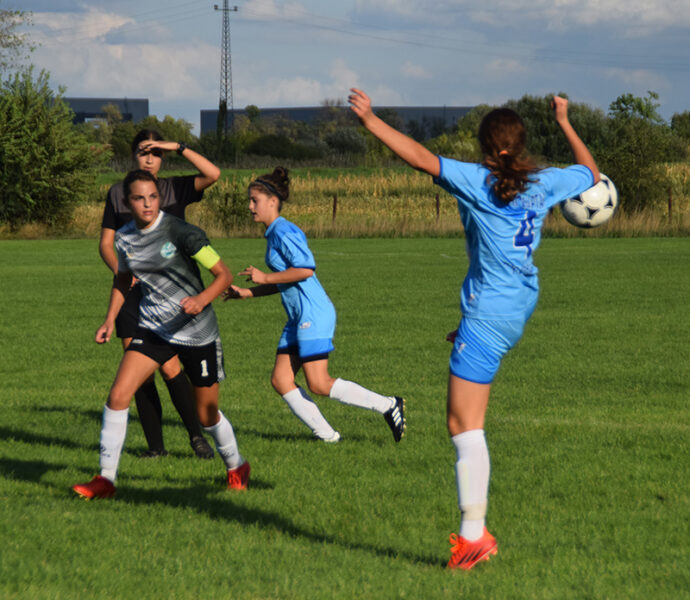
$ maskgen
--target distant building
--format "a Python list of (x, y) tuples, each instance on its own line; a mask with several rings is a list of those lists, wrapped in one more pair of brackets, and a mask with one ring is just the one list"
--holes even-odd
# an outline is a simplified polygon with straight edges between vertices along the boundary
[[(439, 135), (442, 131), (453, 127), (461, 117), (471, 111), (473, 107), (442, 106), (438, 107), (419, 106), (415, 107), (383, 106), (375, 106), (374, 113), (394, 111), (398, 115), (405, 130), (419, 139), (425, 139)], [(334, 107), (320, 107), (272, 108), (259, 108), (259, 117), (263, 119), (281, 116), (289, 120), (300, 121), (312, 125), (317, 123), (324, 110), (332, 110)], [(200, 126), (201, 134), (215, 132), (217, 127), (218, 110), (214, 109), (200, 110)], [(247, 111), (243, 109), (234, 109), (234, 115), (246, 115)], [(339, 107), (338, 110), (351, 110), (346, 107)], [(228, 122), (231, 123), (231, 115), (228, 115)]]
[(103, 107), (107, 105), (114, 105), (119, 109), (124, 121), (132, 121), (136, 123), (149, 116), (149, 99), (113, 98), (62, 98), (70, 107), (75, 114), (74, 123), (81, 123), (93, 119), (105, 118)]

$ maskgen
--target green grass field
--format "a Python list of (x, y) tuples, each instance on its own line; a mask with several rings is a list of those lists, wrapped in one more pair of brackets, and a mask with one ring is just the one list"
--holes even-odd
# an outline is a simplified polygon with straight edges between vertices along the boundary
[[(0, 597), (4, 599), (117, 598), (175, 599), (486, 598), (690, 598), (690, 459), (689, 358), (690, 239), (548, 239), (537, 252), (543, 296), (520, 344), (506, 358), (494, 385), (486, 428), (493, 463), (488, 525), (500, 544), (498, 556), (468, 573), (445, 572), (449, 535), (458, 525), (452, 447), (445, 430), (444, 409), (449, 344), (443, 338), (458, 322), (458, 288), (466, 267), (463, 239), (313, 240), (319, 276), (339, 311), (331, 373), (407, 399), (408, 434), (397, 446), (381, 416), (322, 399), (323, 412), (344, 437), (337, 446), (315, 442), (269, 386), (274, 351), (285, 316), (277, 296), (217, 305), (229, 377), (221, 387), (221, 406), (234, 425), (241, 451), (252, 463), (251, 488), (242, 494), (224, 491), (222, 462), (193, 459), (183, 428), (161, 386), (169, 457), (148, 462), (136, 456), (146, 448), (133, 406), (115, 500), (85, 502), (75, 497), (69, 486), (97, 473), (100, 414), (121, 353), (117, 341), (100, 348), (91, 339), (106, 309), (110, 277), (98, 258), (95, 240), (0, 241), (2, 291), (0, 317), (0, 510)], [(235, 273), (248, 264), (263, 265), (263, 240), (216, 240), (215, 245)]]

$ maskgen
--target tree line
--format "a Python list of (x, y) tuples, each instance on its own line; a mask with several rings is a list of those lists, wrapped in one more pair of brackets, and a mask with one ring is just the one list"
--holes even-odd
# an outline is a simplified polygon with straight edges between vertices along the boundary
[[(14, 229), (26, 222), (41, 222), (56, 226), (69, 219), (73, 205), (93, 198), (96, 175), (104, 169), (127, 170), (131, 164), (131, 141), (138, 130), (145, 127), (159, 130), (164, 138), (187, 143), (222, 166), (269, 167), (279, 161), (289, 165), (355, 166), (388, 166), (396, 160), (379, 141), (366, 134), (351, 111), (339, 101), (325, 101), (314, 125), (277, 116), (264, 118), (256, 106), (248, 106), (244, 115), (238, 115), (228, 132), (220, 131), (195, 137), (190, 122), (168, 116), (161, 120), (152, 115), (137, 123), (123, 120), (116, 106), (104, 106), (104, 118), (73, 125), (74, 114), (62, 99), (64, 90), (52, 91), (48, 73), (30, 67), (11, 74), (0, 86), (0, 221)], [(659, 115), (658, 95), (650, 91), (644, 98), (625, 93), (610, 104), (607, 112), (577, 102), (570, 105), (571, 122), (591, 149), (601, 169), (617, 184), (624, 211), (634, 211), (657, 205), (667, 196), (663, 166), (671, 162), (687, 160), (690, 143), (690, 110), (674, 115), (668, 124)], [(529, 131), (528, 151), (545, 164), (569, 164), (573, 158), (551, 115), (550, 97), (525, 96), (505, 103), (521, 115)], [(436, 124), (436, 137), (423, 141), (433, 152), (475, 162), (482, 157), (475, 137), (480, 120), (493, 106), (479, 105), (459, 120), (455, 126), (446, 130)], [(384, 109), (378, 114), (391, 125), (421, 139), (428, 133), (428, 123), (404, 122), (394, 110)], [(174, 168), (177, 156), (169, 156), (169, 167)]]

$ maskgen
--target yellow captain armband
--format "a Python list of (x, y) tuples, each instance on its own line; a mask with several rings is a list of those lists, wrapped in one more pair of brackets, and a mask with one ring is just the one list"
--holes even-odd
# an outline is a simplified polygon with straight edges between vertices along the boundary
[(205, 246), (194, 255), (191, 257), (199, 264), (209, 270), (214, 266), (220, 261), (220, 257), (216, 251), (209, 245)]

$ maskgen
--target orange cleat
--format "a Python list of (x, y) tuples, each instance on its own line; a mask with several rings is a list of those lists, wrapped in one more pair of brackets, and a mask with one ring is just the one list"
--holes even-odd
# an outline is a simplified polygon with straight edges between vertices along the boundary
[(227, 489), (242, 490), (247, 488), (250, 475), (250, 465), (248, 461), (246, 461), (241, 465), (234, 469), (228, 469), (227, 474), (228, 482)]
[(115, 495), (116, 489), (114, 485), (110, 480), (99, 475), (96, 475), (90, 482), (81, 484), (75, 484), (72, 488), (76, 493), (86, 499), (99, 498), (109, 498)]
[(490, 556), (497, 554), (497, 544), (495, 539), (485, 527), (482, 537), (474, 541), (470, 541), (454, 533), (450, 534), (451, 551), (452, 555), (447, 565), (448, 569), (457, 569), (470, 570), (478, 561), (489, 560)]

